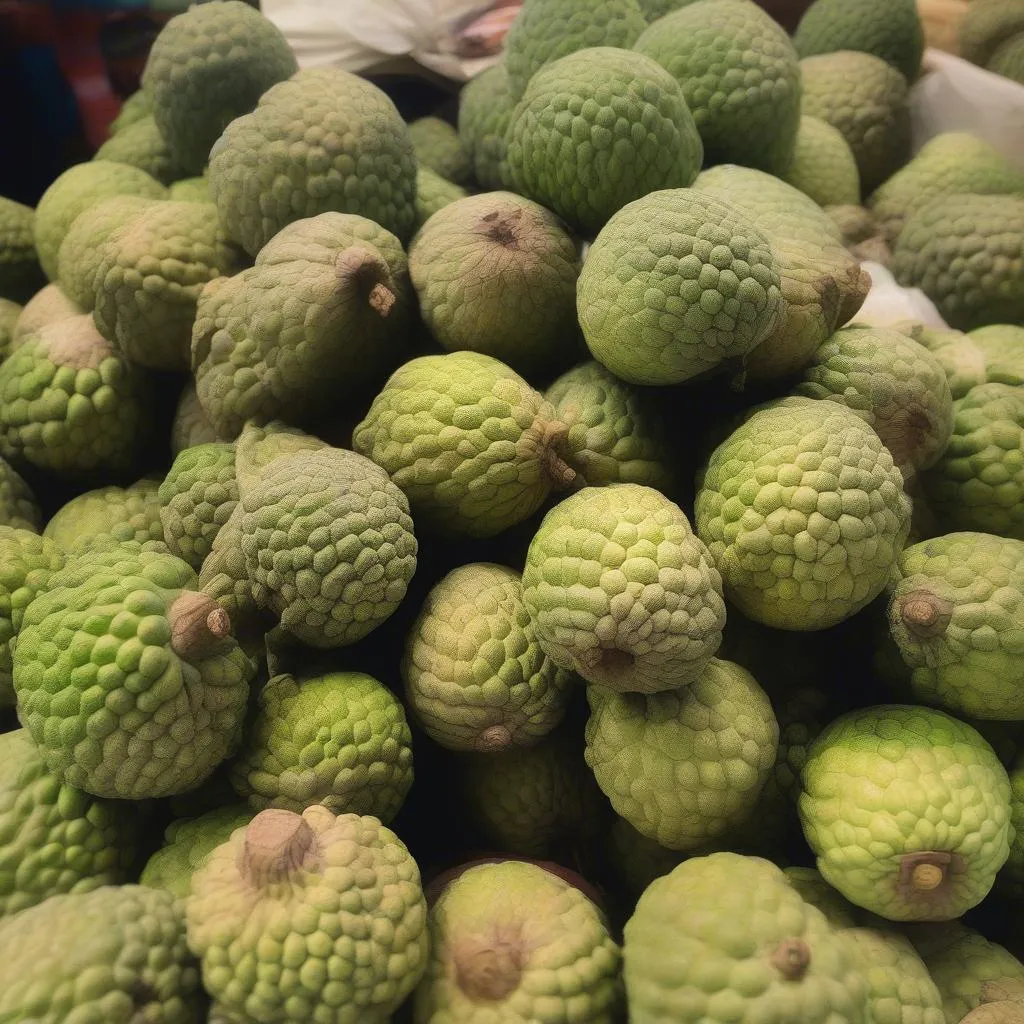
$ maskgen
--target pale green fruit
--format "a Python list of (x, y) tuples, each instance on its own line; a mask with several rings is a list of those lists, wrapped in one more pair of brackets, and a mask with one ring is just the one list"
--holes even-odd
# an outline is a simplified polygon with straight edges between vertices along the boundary
[(699, 677), (719, 647), (725, 615), (718, 572), (681, 509), (658, 491), (635, 484), (618, 484), (585, 488), (558, 504), (545, 516), (529, 548), (523, 576), (523, 600), (534, 621), (540, 647), (559, 666), (573, 670), (589, 682), (615, 690), (649, 693), (681, 687)]
[(803, 774), (803, 790), (799, 806), (804, 831), (823, 877), (853, 903), (891, 920), (944, 921), (958, 917), (985, 898), (1009, 853), (1010, 786), (1006, 771), (984, 739), (973, 728), (936, 710), (888, 704), (850, 713), (830, 725), (815, 742)]

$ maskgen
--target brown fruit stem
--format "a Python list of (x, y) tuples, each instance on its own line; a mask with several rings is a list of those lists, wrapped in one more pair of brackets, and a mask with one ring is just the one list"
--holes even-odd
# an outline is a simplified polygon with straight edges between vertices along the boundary
[(488, 939), (475, 936), (453, 947), (453, 958), (458, 986), (472, 999), (483, 1001), (497, 1001), (504, 998), (518, 987), (522, 976), (523, 959), (520, 943), (497, 935)]
[(505, 724), (496, 724), (488, 727), (481, 732), (476, 741), (475, 748), (482, 752), (493, 752), (505, 749), (511, 744), (512, 738), (511, 732)]
[(802, 939), (795, 937), (784, 939), (771, 955), (770, 962), (786, 981), (799, 981), (804, 977), (811, 963), (811, 950), (807, 943)]
[(282, 809), (267, 809), (256, 815), (245, 829), (244, 840), (239, 862), (239, 869), (244, 878), (257, 888), (283, 880), (314, 858), (317, 852), (316, 835), (302, 815)]
[(943, 851), (924, 851), (902, 856), (900, 862), (898, 885), (909, 896), (923, 897), (936, 892), (944, 888), (951, 874), (960, 873), (963, 869), (963, 862), (961, 856)]
[(535, 424), (535, 428), (539, 426), (540, 436), (541, 459), (544, 471), (555, 489), (566, 489), (584, 486), (585, 482), (565, 458), (565, 453), (568, 446), (569, 427), (557, 420), (547, 420)]
[(388, 318), (396, 302), (390, 270), (380, 255), (362, 246), (350, 246), (337, 255), (335, 262), (335, 271), (342, 286), (349, 285), (365, 290), (367, 303), (381, 318)]
[(219, 649), (223, 641), (231, 637), (232, 624), (227, 610), (214, 599), (203, 593), (192, 591), (185, 591), (174, 600), (168, 611), (168, 617), (171, 623), (171, 648), (182, 658), (189, 661), (200, 660), (213, 654)]
[(920, 589), (904, 595), (896, 599), (896, 611), (907, 630), (918, 638), (929, 638), (943, 634), (951, 620), (954, 606), (951, 602), (928, 590)]
[(982, 1004), (961, 1019), (961, 1024), (1024, 1024), (1024, 1005), (1011, 999)]

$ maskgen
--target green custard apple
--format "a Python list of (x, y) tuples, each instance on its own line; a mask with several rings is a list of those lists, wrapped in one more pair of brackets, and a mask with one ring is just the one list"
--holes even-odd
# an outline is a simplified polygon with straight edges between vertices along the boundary
[(125, 546), (97, 549), (69, 559), (50, 579), (47, 589), (27, 607), (14, 651), (13, 673), (20, 718), (37, 744), (46, 767), (60, 780), (98, 796), (137, 800), (183, 792), (201, 784), (237, 745), (254, 665), (233, 640), (228, 614), (210, 598), (195, 590), (196, 578), (188, 564), (172, 556)]
[(437, 342), (447, 351), (472, 350), (493, 356), (528, 378), (566, 367), (577, 353), (576, 286), (580, 264), (576, 244), (557, 217), (544, 207), (511, 193), (497, 192), (470, 197), (448, 205), (417, 233), (410, 248), (409, 269), (424, 321)]
[(520, 575), (512, 569), (490, 562), (463, 565), (444, 576), (431, 590), (407, 637), (402, 667), (407, 703), (418, 724), (434, 741), (451, 750), (487, 752), (535, 744), (559, 724), (564, 714), (573, 675), (553, 662), (540, 648), (535, 626), (523, 599)]
[(971, 388), (964, 397), (953, 403), (952, 433), (948, 444), (935, 464), (922, 478), (925, 494), (939, 524), (947, 530), (981, 531), (1024, 541), (1024, 388), (1013, 384), (987, 383)]
[(688, 187), (699, 172), (704, 148), (679, 82), (653, 59), (640, 53), (607, 46), (581, 50), (548, 65), (535, 75), (511, 117), (506, 137), (504, 179), (514, 190), (546, 206), (581, 233), (593, 236), (619, 209), (655, 190)]
[(22, 530), (38, 533), (42, 525), (42, 513), (33, 493), (22, 477), (4, 460), (0, 458), (0, 524)]
[(458, 129), (462, 145), (471, 156), (475, 181), (485, 190), (497, 190), (503, 188), (502, 166), (504, 159), (506, 131), (517, 101), (512, 94), (504, 60), (479, 73), (467, 82), (459, 94)]
[(837, 205), (858, 205), (861, 197), (859, 174), (855, 158), (842, 133), (824, 120), (806, 115), (801, 117), (796, 139), (792, 164), (783, 177), (786, 182), (799, 189), (822, 207)]
[(102, 886), (126, 882), (130, 877), (142, 838), (142, 815), (138, 806), (122, 801), (99, 799), (60, 781), (47, 770), (36, 747), (24, 728), (0, 735), (0, 921), (59, 893), (85, 893)]
[(964, 330), (1000, 323), (1015, 324), (1024, 320), (1024, 196), (977, 195), (965, 194), (936, 198), (909, 215), (893, 249), (891, 271), (902, 286), (919, 288), (931, 299), (948, 326)]
[(829, 885), (815, 868), (797, 867), (789, 867), (783, 869), (786, 880), (800, 895), (807, 903), (821, 911), (833, 927), (839, 931), (856, 927), (860, 911)]
[(388, 689), (371, 676), (356, 672), (336, 672), (298, 679), (290, 675), (275, 676), (259, 691), (257, 709), (248, 724), (245, 741), (231, 768), (232, 785), (254, 812), (275, 806), (300, 813), (310, 804), (322, 804), (335, 813), (370, 814), (388, 823), (400, 809), (413, 781), (411, 736), (402, 705)]
[(933, 538), (906, 548), (898, 560), (890, 585), (888, 628), (902, 662), (901, 678), (908, 680), (917, 700), (941, 706), (955, 714), (1006, 721), (1024, 721), (1024, 586), (1024, 541), (962, 531)]
[(804, 769), (799, 809), (804, 831), (823, 877), (856, 905), (893, 921), (944, 921), (956, 919), (986, 896), (1009, 853), (1010, 784), (1004, 767), (978, 731), (942, 712), (901, 705), (884, 705), (851, 712), (832, 723), (815, 741)]
[(778, 629), (821, 630), (842, 621), (869, 604), (884, 588), (909, 532), (911, 505), (904, 492), (902, 476), (876, 433), (852, 411), (837, 403), (792, 398), (758, 409), (715, 451), (701, 477), (696, 503), (696, 527), (722, 577), (726, 596), (749, 618)]
[(612, 0), (597, 7), (584, 0), (526, 0), (506, 39), (504, 64), (511, 92), (516, 98), (521, 97), (534, 75), (544, 66), (562, 57), (583, 49), (598, 47), (630, 48), (646, 27), (646, 20), (636, 0)]
[(613, 1024), (622, 1008), (621, 955), (600, 910), (576, 887), (536, 864), (509, 860), (470, 866), (447, 884), (430, 910), (429, 923), (431, 954), (427, 970), (414, 995), (413, 1019), (416, 1024), (468, 1024), (487, 1012), (509, 1024), (527, 1024), (537, 1021), (559, 1024), (585, 1020), (591, 1024)]
[(448, 122), (437, 117), (430, 116), (417, 119), (409, 124), (409, 131), (417, 161), (421, 169), (425, 167), (444, 178), (456, 184), (465, 183), (472, 175), (472, 166), (469, 155), (461, 142), (457, 129)]
[(415, 229), (417, 233), (431, 217), (440, 210), (453, 203), (466, 198), (469, 194), (465, 188), (443, 178), (428, 168), (420, 166), (417, 171), (416, 204), (416, 216)]
[(160, 516), (160, 505), (158, 496), (159, 480), (144, 478), (126, 487), (112, 486), (85, 492), (72, 499), (54, 513), (42, 534), (65, 552), (81, 552), (99, 543), (135, 542), (142, 544), (165, 541)]
[(13, 354), (0, 365), (0, 454), (16, 467), (28, 467), (73, 480), (123, 474), (133, 465), (146, 441), (153, 396), (153, 381), (148, 372), (125, 359), (97, 330), (90, 315), (80, 315), (54, 322), (25, 338)]
[(281, 809), (266, 809), (214, 850), (195, 874), (185, 905), (189, 947), (201, 962), (203, 987), (231, 1018), (274, 1020), (284, 1024), (323, 1020), (343, 1024), (385, 1024), (422, 977), (428, 962), (427, 909), (417, 865), (397, 836), (373, 817), (333, 813), (318, 804), (299, 814)]
[(152, 114), (152, 98), (144, 89), (139, 88), (124, 99), (118, 113), (109, 126), (109, 132), (111, 136), (116, 134), (142, 118)]
[(21, 528), (0, 525), (0, 708), (13, 707), (15, 703), (12, 673), (12, 653), (13, 643), (20, 629), (26, 608), (38, 594), (46, 588), (52, 574), (62, 566), (65, 557), (59, 548), (47, 538)]
[(94, 160), (89, 162), (74, 165), (57, 177), (42, 195), (36, 208), (34, 224), (34, 237), (40, 263), (50, 281), (58, 280), (58, 255), (62, 241), (78, 215), (93, 205), (112, 196), (134, 195), (152, 199), (165, 199), (167, 193), (165, 187), (149, 174), (137, 167), (105, 160)]
[(626, 382), (643, 385), (677, 384), (731, 363), (740, 363), (781, 324), (785, 311), (779, 264), (766, 237), (742, 210), (696, 190), (679, 188), (654, 192), (624, 207), (608, 221), (587, 253), (578, 283), (577, 302), (579, 321), (592, 356)]
[(676, 486), (676, 455), (663, 404), (653, 392), (626, 383), (597, 361), (589, 360), (562, 374), (545, 390), (545, 397), (553, 406), (557, 418), (568, 426), (567, 447), (569, 460), (591, 487), (620, 482), (651, 487), (671, 496)]
[(735, 163), (758, 168), (773, 174), (786, 173), (793, 159), (801, 112), (801, 75), (797, 53), (786, 32), (763, 10), (745, 0), (697, 0), (653, 22), (636, 42), (635, 49), (663, 65), (679, 82), (703, 142), (707, 164)]
[(26, 302), (14, 326), (9, 353), (14, 351), (29, 335), (37, 333), (41, 328), (57, 321), (79, 316), (87, 311), (78, 306), (62, 289), (58, 284), (49, 284), (39, 290)]
[(263, 92), (255, 109), (231, 122), (211, 148), (209, 164), (210, 191), (226, 234), (253, 256), (280, 230), (294, 221), (330, 211), (357, 214), (374, 221), (404, 242), (409, 238), (415, 221), (416, 159), (407, 126), (386, 94), (371, 82), (336, 67), (305, 68)]
[(299, 66), (287, 40), (279, 28), (255, 8), (238, 0), (224, 0), (195, 6), (168, 20), (154, 40), (140, 81), (149, 98), (155, 123), (173, 154), (187, 172), (200, 174), (207, 162), (211, 147), (232, 120), (251, 111), (268, 88), (294, 75)]
[(45, 284), (46, 279), (39, 264), (34, 239), (34, 225), (35, 213), (32, 208), (5, 197), (0, 197), (0, 297), (23, 304)]
[(216, 535), (238, 505), (239, 495), (235, 471), (235, 449), (233, 444), (211, 443), (187, 448), (178, 455), (158, 490), (159, 514), (163, 537), (171, 553), (187, 562), (198, 571), (209, 553)]
[(696, 681), (680, 690), (653, 694), (622, 694), (591, 685), (587, 692), (592, 714), (586, 728), (586, 757), (599, 785), (618, 813), (643, 834), (669, 849), (691, 851), (727, 835), (749, 817), (776, 760), (779, 728), (768, 697), (745, 668), (713, 658)]
[(141, 169), (165, 186), (186, 176), (187, 171), (178, 160), (157, 125), (153, 115), (146, 115), (113, 135), (97, 149), (93, 159), (125, 164)]
[(394, 372), (353, 434), (353, 449), (381, 467), (407, 496), (418, 525), (449, 536), (491, 537), (533, 515), (556, 488), (566, 487), (576, 481), (576, 472), (564, 461), (567, 427), (556, 419), (551, 405), (523, 378), (495, 358), (471, 351), (413, 358)]
[(195, 1024), (200, 1018), (202, 999), (199, 972), (187, 945), (185, 923), (180, 907), (171, 894), (141, 885), (104, 886), (85, 893), (58, 894), (0, 923), (0, 943), (5, 952), (0, 968), (0, 1020), (31, 1024), (95, 1020), (104, 1024), (138, 1024), (141, 1020), (169, 1024)]
[(168, 891), (180, 900), (188, 897), (192, 877), (216, 848), (228, 841), (235, 830), (245, 827), (254, 817), (254, 812), (243, 804), (230, 804), (190, 819), (175, 819), (164, 832), (164, 845), (151, 855), (141, 872), (140, 884)]
[(523, 577), (523, 600), (534, 622), (539, 646), (558, 666), (574, 671), (591, 683), (618, 691), (648, 693), (679, 688), (699, 678), (720, 644), (725, 615), (720, 578), (706, 547), (695, 535), (683, 511), (658, 491), (632, 483), (585, 488), (555, 506), (544, 518), (529, 547)]
[(624, 928), (624, 975), (631, 1024), (729, 1024), (736, 1021), (797, 1022), (804, 1024), (867, 1024), (867, 987), (840, 932), (834, 931), (820, 911), (803, 900), (780, 869), (766, 860), (727, 852), (691, 858), (648, 886)]

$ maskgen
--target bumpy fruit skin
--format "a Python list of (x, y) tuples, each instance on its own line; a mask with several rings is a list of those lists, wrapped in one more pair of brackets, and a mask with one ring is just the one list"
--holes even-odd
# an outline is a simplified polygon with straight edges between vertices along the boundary
[(946, 1024), (959, 1024), (969, 1012), (988, 1000), (988, 989), (1001, 983), (1024, 984), (1024, 965), (1003, 947), (986, 939), (980, 934), (969, 929), (963, 929), (963, 933), (955, 935), (932, 950), (920, 949), (921, 955), (942, 997)]
[(574, 474), (558, 456), (567, 428), (553, 420), (551, 405), (519, 375), (495, 358), (474, 352), (456, 352), (441, 356), (422, 356), (409, 361), (394, 372), (353, 434), (353, 449), (381, 467), (408, 498), (418, 524), (448, 535), (490, 537), (524, 520), (540, 508), (556, 483), (570, 483)]
[(736, 163), (758, 168), (773, 174), (783, 174), (791, 165), (800, 117), (801, 87), (797, 53), (787, 34), (769, 15), (744, 0), (698, 0), (654, 22), (640, 37), (634, 47), (664, 66), (679, 81), (703, 142), (707, 164)]
[(59, 894), (0, 924), (0, 940), (6, 953), (0, 966), (0, 1019), (35, 1024), (93, 1020), (111, 1024), (134, 1024), (140, 1020), (166, 1024), (192, 1024), (199, 1019), (201, 1002), (199, 974), (188, 948), (181, 909), (170, 894), (139, 885), (107, 886), (85, 893)]
[(700, 168), (704, 149), (680, 86), (667, 71), (645, 55), (605, 46), (576, 52), (544, 68), (532, 80), (512, 116), (506, 137), (505, 176), (512, 189), (546, 206), (584, 234), (594, 235), (621, 207), (653, 191), (690, 186)]
[(26, 337), (37, 332), (43, 327), (60, 320), (78, 316), (87, 311), (81, 308), (63, 292), (58, 284), (49, 284), (42, 288), (26, 302), (15, 324), (11, 342), (11, 351), (17, 348)]
[(822, 207), (834, 205), (859, 205), (861, 195), (859, 174), (854, 156), (842, 133), (827, 122), (816, 117), (802, 116), (796, 138), (793, 160), (783, 179), (800, 190)]
[(813, 399), (837, 401), (858, 414), (876, 431), (906, 478), (937, 463), (945, 450), (953, 430), (953, 404), (949, 386), (941, 364), (927, 349), (894, 329), (854, 326), (839, 330), (815, 352), (795, 392)]
[(892, 65), (911, 83), (919, 73), (924, 47), (924, 35), (920, 17), (914, 0), (862, 0), (858, 5), (851, 5), (841, 0), (815, 0), (805, 12), (794, 35), (794, 44), (801, 57), (844, 50), (870, 53)]
[(603, 801), (593, 776), (586, 766), (577, 736), (566, 728), (556, 730), (531, 747), (512, 747), (496, 752), (466, 755), (458, 779), (469, 819), (488, 842), (501, 851), (526, 857), (543, 857), (559, 851), (564, 843), (572, 844), (593, 839), (600, 819)]
[(502, 164), (505, 150), (505, 134), (517, 101), (512, 95), (504, 62), (500, 62), (473, 77), (462, 89), (459, 96), (458, 129), (463, 146), (471, 154), (474, 180), (484, 189), (494, 190), (503, 188)]
[(860, 267), (859, 260), (844, 248), (842, 237), (833, 221), (816, 203), (791, 185), (760, 170), (734, 165), (721, 165), (702, 172), (694, 183), (695, 190), (730, 204), (747, 217), (767, 239), (778, 264), (784, 309), (771, 332), (747, 357), (737, 383), (785, 380), (793, 376), (809, 361), (814, 351), (841, 325), (856, 315), (870, 288), (870, 276)]
[(960, 24), (958, 46), (959, 56), (982, 67), (988, 66), (993, 56), (1002, 45), (1024, 31), (1024, 14), (1016, 0), (982, 0), (967, 10)]
[[(586, 728), (586, 760), (616, 811), (640, 832), (673, 850), (693, 850), (728, 833), (748, 818), (776, 760), (779, 729), (767, 696), (748, 672), (734, 663), (712, 659), (697, 680), (679, 691), (647, 695), (619, 694), (592, 685), (587, 692), (592, 714)], [(714, 801), (706, 799), (709, 789), (714, 791)]]
[(14, 328), (23, 307), (16, 302), (0, 297), (0, 360), (6, 357), (10, 350), (13, 339)]
[(652, 881), (668, 873), (684, 859), (685, 855), (677, 851), (669, 850), (636, 830), (628, 821), (617, 815), (608, 834), (608, 855), (617, 874), (624, 884), (631, 897), (638, 898)]
[(63, 565), (63, 555), (56, 545), (47, 539), (27, 530), (0, 525), (0, 708), (13, 707), (15, 703), (12, 675), (12, 655), (11, 646), (20, 628), (25, 610), (38, 593), (47, 587), (51, 575)]
[(103, 243), (119, 228), (148, 206), (159, 201), (140, 196), (125, 195), (110, 197), (89, 207), (77, 216), (65, 235), (58, 252), (58, 276), (60, 287), (68, 298), (84, 311), (93, 311), (96, 299), (96, 273), (103, 256)]
[(971, 727), (937, 710), (888, 704), (853, 712), (835, 721), (816, 740), (805, 768), (799, 808), (805, 834), (824, 878), (855, 904), (891, 920), (946, 921), (958, 917), (985, 898), (1008, 855), (1010, 786), (1006, 771), (984, 739)]
[(869, 194), (903, 165), (909, 155), (911, 141), (906, 78), (882, 59), (867, 53), (846, 50), (807, 57), (800, 61), (803, 83), (802, 113), (825, 120), (842, 133), (856, 158), (863, 194)]
[(276, 459), (264, 471), (257, 486), (242, 490), (239, 543), (257, 604), (278, 614), (282, 627), (304, 643), (319, 648), (342, 647), (366, 636), (396, 610), (415, 571), (418, 546), (405, 496), (376, 465), (352, 452), (328, 448)]
[(527, 0), (507, 35), (504, 63), (511, 92), (517, 98), (523, 95), (530, 81), (543, 66), (579, 50), (597, 47), (631, 48), (646, 26), (646, 20), (635, 0), (612, 0), (597, 7), (583, 0)]
[(869, 928), (848, 928), (840, 933), (847, 944), (855, 966), (862, 972), (868, 991), (869, 1019), (881, 1024), (945, 1024), (942, 997), (923, 962), (907, 939), (895, 932), (874, 930)]
[(408, 704), (418, 723), (434, 741), (451, 750), (500, 750), (509, 745), (532, 746), (559, 724), (564, 714), (573, 675), (555, 665), (539, 647), (534, 624), (523, 600), (519, 574), (504, 566), (479, 562), (454, 569), (433, 587), (407, 637), (402, 667)]
[[(282, 228), (296, 220), (331, 211), (357, 214), (373, 220), (405, 242), (414, 226), (416, 162), (408, 129), (391, 100), (376, 86), (336, 67), (306, 68), (263, 93), (255, 110), (231, 122), (210, 152), (210, 191), (227, 234), (253, 256)], [(284, 189), (276, 182), (288, 182)]]
[(209, 190), (209, 179), (204, 175), (185, 178), (172, 182), (168, 189), (168, 198), (173, 201), (183, 201), (208, 203), (212, 201)]
[(575, 242), (555, 214), (531, 201), (504, 191), (471, 197), (449, 205), (418, 232), (410, 248), (409, 268), (424, 320), (439, 345), (448, 351), (473, 350), (493, 356), (528, 377), (535, 373), (542, 376), (571, 363), (578, 338), (575, 298), (580, 263)]
[(419, 168), (426, 167), (447, 180), (460, 184), (472, 177), (472, 164), (455, 127), (438, 117), (428, 116), (409, 123), (409, 131)]
[(876, 189), (869, 199), (868, 205), (882, 227), (889, 243), (895, 243), (907, 219), (937, 198), (962, 193), (1024, 196), (1024, 172), (1018, 169), (998, 150), (988, 142), (967, 132), (944, 132), (930, 139), (910, 161)]
[(881, 593), (909, 532), (911, 505), (904, 492), (902, 476), (876, 433), (854, 413), (837, 403), (793, 398), (757, 410), (715, 451), (703, 473), (696, 502), (696, 527), (722, 577), (726, 595), (748, 617), (775, 628), (797, 630), (825, 629), (851, 616)]
[(42, 195), (36, 209), (34, 228), (34, 237), (40, 263), (47, 277), (54, 282), (58, 277), (58, 252), (64, 237), (77, 216), (91, 206), (109, 197), (120, 195), (135, 195), (153, 199), (166, 198), (166, 189), (161, 183), (141, 169), (128, 165), (105, 160), (94, 160), (73, 166), (59, 176)]
[(1024, 753), (1017, 759), (1010, 772), (1011, 790), (1011, 823), (1012, 833), (1009, 858), (998, 879), (1000, 890), (1015, 898), (1024, 897)]
[(235, 473), (235, 452), (232, 444), (214, 443), (194, 446), (180, 453), (159, 488), (158, 497), (160, 507), (159, 516), (163, 537), (171, 553), (187, 562), (198, 571), (212, 546), (214, 538), (233, 512), (240, 498)]
[(929, 504), (941, 525), (947, 530), (974, 530), (1024, 540), (1024, 465), (1020, 456), (1024, 450), (1024, 394), (1020, 387), (993, 383), (976, 386), (953, 405), (953, 429), (949, 444), (937, 462), (923, 478)]
[(999, 46), (993, 54), (986, 68), (994, 74), (1003, 76), (1016, 82), (1024, 84), (1024, 29)]
[(71, 479), (117, 474), (129, 469), (146, 438), (146, 424), (152, 405), (152, 381), (146, 371), (129, 362), (97, 331), (90, 316), (82, 315), (55, 322), (28, 336), (0, 367), (0, 454), (15, 466), (28, 466)]
[(272, 806), (298, 812), (317, 802), (335, 813), (371, 814), (387, 823), (398, 813), (413, 782), (411, 735), (402, 704), (375, 678), (358, 672), (337, 672), (300, 680), (287, 674), (272, 678), (260, 692), (256, 713), (248, 728), (245, 742), (230, 771), (233, 786), (255, 812)]
[(892, 271), (901, 285), (920, 288), (935, 303), (945, 321), (952, 327), (968, 330), (989, 324), (1024, 322), (1024, 198), (1013, 196), (979, 195), (953, 195), (933, 200), (909, 217), (893, 249)]
[(675, 384), (714, 369), (726, 361), (741, 361), (776, 328), (784, 313), (779, 267), (767, 238), (744, 213), (729, 204), (694, 190), (670, 189), (650, 194), (624, 207), (605, 226), (587, 253), (578, 283), (577, 310), (587, 344), (594, 357), (623, 380), (636, 384)]
[(363, 401), (401, 360), (410, 310), (414, 303), (406, 255), (397, 237), (364, 217), (333, 212), (292, 222), (274, 236), (259, 253), (254, 266), (229, 279), (220, 278), (207, 285), (201, 293), (191, 336), (191, 359), (199, 399), (218, 432), (227, 437), (237, 436), (247, 421), (262, 423), (275, 419), (304, 425), (334, 411), (346, 401)]
[(552, 403), (557, 418), (568, 426), (567, 449), (569, 459), (589, 485), (599, 486), (611, 483), (632, 483), (652, 487), (670, 495), (675, 485), (675, 456), (660, 401), (653, 393), (628, 385), (599, 363), (591, 360), (574, 367), (555, 380), (545, 392), (545, 398)]
[(888, 616), (890, 633), (900, 652), (912, 689), (919, 700), (974, 717), (1010, 721), (1024, 721), (1024, 670), (1020, 663), (1024, 643), (1024, 541), (1000, 538), (981, 533), (961, 532), (933, 538), (907, 548), (900, 557), (892, 580)]
[(0, 524), (18, 529), (38, 533), (42, 525), (42, 514), (31, 490), (28, 485), (16, 471), (0, 458)]
[(83, 893), (104, 885), (118, 884), (128, 879), (140, 844), (141, 833), (139, 808), (126, 803), (99, 799), (65, 784), (47, 771), (27, 731), (21, 729), (0, 735), (0, 920), (41, 902), (58, 893)]
[(174, 556), (124, 547), (101, 548), (69, 559), (25, 612), (14, 654), (13, 674), (21, 720), (38, 745), (47, 769), (66, 782), (96, 795), (135, 800), (169, 795), (197, 787), (236, 746), (254, 666), (230, 636), (191, 639), (186, 616), (174, 602), (195, 588), (192, 568)]
[(178, 161), (160, 132), (153, 117), (149, 114), (109, 138), (96, 152), (94, 159), (126, 164), (140, 168), (162, 184), (169, 185), (187, 173)]
[(105, 240), (94, 280), (96, 296), (93, 316), (97, 327), (128, 358), (140, 365), (163, 370), (183, 370), (189, 367), (189, 349), (197, 302), (204, 283), (235, 272), (240, 267), (241, 253), (226, 240), (218, 224), (214, 205), (167, 201), (144, 208)]
[(288, 42), (276, 25), (249, 5), (237, 0), (198, 5), (171, 19), (161, 30), (151, 48), (141, 83), (151, 98), (154, 120), (173, 153), (186, 171), (198, 175), (206, 164), (211, 147), (232, 120), (251, 111), (270, 87), (296, 73), (298, 65)]
[(171, 450), (175, 457), (187, 448), (204, 444), (223, 441), (199, 401), (194, 382), (194, 378), (190, 378), (181, 393), (171, 427)]
[(579, 1020), (597, 1024), (613, 1024), (622, 1005), (620, 971), (621, 956), (601, 912), (579, 889), (537, 865), (512, 860), (471, 866), (446, 886), (429, 912), (431, 956), (427, 971), (415, 994), (413, 1017), (415, 1024), (473, 1024), (484, 1011), (509, 1024), (543, 1021), (558, 1024)]
[(735, 1020), (798, 1021), (808, 1024), (867, 1024), (866, 985), (852, 963), (846, 944), (817, 909), (804, 902), (779, 868), (763, 859), (722, 852), (688, 860), (649, 885), (624, 929), (624, 977), (632, 1024), (723, 1024)]
[(789, 867), (784, 869), (786, 881), (798, 892), (805, 902), (821, 911), (833, 928), (838, 929), (854, 928), (857, 923), (858, 910), (825, 881), (816, 868)]
[(0, 297), (23, 303), (45, 284), (45, 278), (39, 265), (34, 242), (34, 212), (32, 208), (5, 197), (0, 197)]
[[(265, 811), (214, 851), (195, 875), (186, 905), (189, 945), (201, 961), (204, 988), (224, 1009), (244, 1018), (303, 1024), (311, 1020), (345, 1024), (384, 1024), (422, 977), (428, 958), (427, 909), (416, 864), (399, 838), (373, 817), (347, 814), (336, 817), (324, 807), (314, 806), (305, 809), (297, 826), (290, 823), (299, 816), (278, 810)], [(289, 830), (290, 842), (275, 850), (254, 841), (278, 817)]]
[(159, 481), (151, 478), (144, 478), (127, 487), (111, 486), (85, 492), (72, 499), (59, 509), (46, 524), (43, 535), (65, 552), (81, 552), (98, 542), (136, 542), (140, 544), (164, 540), (158, 495)]
[(203, 864), (211, 852), (229, 839), (234, 831), (247, 825), (255, 814), (243, 804), (231, 804), (208, 812), (192, 819), (178, 819), (169, 824), (164, 835), (164, 844), (149, 858), (140, 875), (140, 884), (168, 891), (178, 899), (185, 899), (189, 894), (192, 876)]
[(122, 131), (139, 120), (152, 114), (152, 98), (144, 89), (139, 88), (122, 102), (119, 112), (110, 124), (109, 129), (110, 137)]
[(557, 665), (574, 671), (592, 683), (621, 691), (648, 693), (677, 688), (697, 679), (719, 647), (725, 616), (720, 577), (704, 544), (695, 536), (683, 511), (658, 491), (631, 483), (587, 488), (559, 503), (545, 516), (529, 548), (523, 575), (523, 600), (535, 624), (539, 645)]
[(417, 171), (416, 222), (415, 226), (417, 231), (438, 211), (459, 200), (467, 197), (468, 193), (466, 189), (443, 178), (428, 168), (420, 166)]

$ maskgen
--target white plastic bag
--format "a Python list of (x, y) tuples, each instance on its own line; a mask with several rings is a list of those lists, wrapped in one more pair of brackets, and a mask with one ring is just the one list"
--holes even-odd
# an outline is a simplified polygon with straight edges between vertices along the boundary
[(887, 268), (873, 261), (863, 261), (862, 266), (870, 275), (872, 282), (870, 291), (863, 305), (850, 322), (880, 327), (891, 326), (907, 320), (918, 321), (930, 326), (939, 327), (947, 326), (934, 305), (920, 289), (901, 287)]
[(1024, 168), (1024, 86), (1004, 77), (991, 73), (949, 53), (929, 48), (925, 54), (922, 75), (911, 91), (910, 100), (914, 148), (915, 152), (931, 138), (943, 132), (965, 131), (985, 140), (1002, 152), (1019, 167)]
[(300, 67), (332, 65), (354, 73), (366, 71), (390, 58), (407, 57), (447, 78), (464, 81), (496, 59), (462, 60), (451, 51), (452, 32), (467, 17), (488, 10), (490, 0), (262, 0), (261, 10), (283, 33), (294, 50)]

